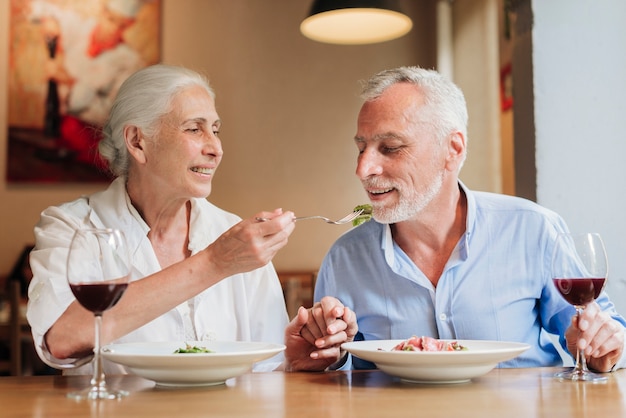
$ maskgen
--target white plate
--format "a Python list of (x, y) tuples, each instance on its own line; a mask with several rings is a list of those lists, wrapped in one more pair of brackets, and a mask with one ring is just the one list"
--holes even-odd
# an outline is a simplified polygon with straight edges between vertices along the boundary
[(407, 351), (390, 351), (403, 340), (372, 340), (346, 343), (341, 346), (352, 354), (362, 359), (375, 363), (379, 369), (391, 375), (399, 377), (404, 380), (419, 383), (461, 383), (485, 374), (491, 370), (500, 362), (512, 359), (531, 347), (527, 344), (512, 342), (469, 340), (453, 340), (468, 348), (466, 351), (425, 352)]
[[(202, 386), (223, 384), (227, 379), (241, 375), (251, 370), (255, 363), (269, 358), (279, 353), (285, 349), (284, 345), (259, 342), (246, 342), (190, 341), (188, 342), (155, 342), (111, 344), (102, 348), (102, 356), (110, 361), (123, 365), (131, 372), (140, 376), (154, 381), (160, 386)], [(173, 353), (179, 348), (184, 348), (186, 344), (203, 347), (213, 351), (212, 353)]]

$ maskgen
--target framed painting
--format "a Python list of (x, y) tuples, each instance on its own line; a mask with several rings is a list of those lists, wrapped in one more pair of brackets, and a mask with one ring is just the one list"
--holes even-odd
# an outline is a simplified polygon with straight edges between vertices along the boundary
[(106, 164), (98, 155), (97, 144), (112, 102), (121, 83), (137, 69), (160, 62), (161, 0), (10, 0), (10, 34), (8, 88), (7, 183), (97, 182), (109, 180)]

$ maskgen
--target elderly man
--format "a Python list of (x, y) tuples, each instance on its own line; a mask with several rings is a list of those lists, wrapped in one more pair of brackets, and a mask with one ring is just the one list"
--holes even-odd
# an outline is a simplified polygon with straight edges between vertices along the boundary
[[(406, 339), (413, 335), (447, 339), (473, 339), (514, 341), (528, 343), (532, 347), (515, 359), (502, 363), (502, 367), (560, 366), (563, 361), (549, 334), (558, 334), (562, 348), (574, 353), (579, 346), (592, 369), (605, 372), (624, 366), (624, 321), (604, 292), (577, 320), (574, 308), (561, 297), (552, 283), (550, 264), (557, 234), (568, 230), (561, 216), (532, 202), (516, 197), (472, 191), (459, 180), (459, 173), (467, 154), (467, 111), (464, 96), (458, 87), (436, 72), (415, 67), (404, 67), (381, 72), (368, 81), (363, 92), (364, 103), (359, 114), (355, 141), (358, 151), (356, 172), (372, 204), (374, 220), (357, 227), (340, 237), (323, 260), (316, 285), (314, 308), (309, 311), (302, 309), (287, 333), (287, 341), (296, 341), (286, 353), (287, 359), (296, 367), (322, 368), (341, 365), (340, 343), (353, 340)], [(349, 357), (354, 368), (372, 368), (373, 364)]]

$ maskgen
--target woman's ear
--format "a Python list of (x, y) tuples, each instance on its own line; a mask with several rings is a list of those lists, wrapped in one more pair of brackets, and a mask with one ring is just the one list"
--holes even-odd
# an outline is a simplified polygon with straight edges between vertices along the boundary
[(124, 127), (123, 133), (127, 149), (129, 153), (137, 162), (142, 163), (146, 163), (145, 146), (145, 140), (140, 129), (137, 126), (129, 125)]

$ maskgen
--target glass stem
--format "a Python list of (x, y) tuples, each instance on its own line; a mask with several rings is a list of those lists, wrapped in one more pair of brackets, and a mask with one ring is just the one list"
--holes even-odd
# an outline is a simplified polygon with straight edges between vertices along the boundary
[(92, 392), (101, 392), (106, 390), (105, 376), (103, 370), (102, 366), (102, 362), (100, 354), (100, 346), (102, 319), (102, 314), (95, 314), (95, 328), (94, 351), (93, 372), (93, 376), (91, 380)]
[[(577, 344), (576, 351), (576, 359), (575, 370), (577, 373), (581, 373), (581, 374), (587, 371), (586, 359), (584, 353), (581, 353), (580, 350)], [(584, 309), (580, 307), (576, 307), (577, 315), (579, 321), (581, 316), (583, 310)]]

